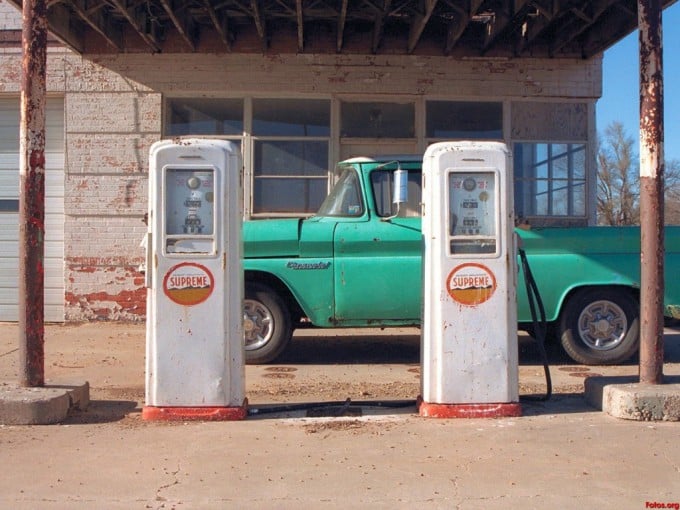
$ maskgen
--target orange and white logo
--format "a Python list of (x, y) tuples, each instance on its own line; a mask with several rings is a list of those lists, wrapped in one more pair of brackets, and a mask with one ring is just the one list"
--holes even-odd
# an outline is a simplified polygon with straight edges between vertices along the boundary
[(214, 288), (214, 278), (210, 271), (205, 267), (196, 263), (186, 262), (174, 266), (168, 270), (163, 281), (163, 289), (165, 294), (174, 302), (181, 305), (190, 306), (196, 305), (205, 301), (211, 294)]
[(494, 275), (489, 268), (481, 264), (475, 263), (464, 263), (454, 268), (450, 273), (446, 281), (446, 285), (448, 293), (454, 301), (467, 306), (474, 306), (482, 303), (490, 299), (496, 289), (496, 280)]

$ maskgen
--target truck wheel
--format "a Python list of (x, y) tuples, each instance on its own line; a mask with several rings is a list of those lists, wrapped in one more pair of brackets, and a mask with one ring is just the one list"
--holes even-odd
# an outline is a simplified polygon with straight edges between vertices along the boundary
[(267, 286), (256, 283), (247, 283), (245, 287), (244, 304), (244, 332), (246, 363), (251, 364), (267, 363), (274, 360), (285, 348), (290, 340), (292, 335), (291, 321), (289, 312), (285, 303), (278, 295)]
[(569, 356), (577, 362), (588, 365), (597, 364), (613, 364), (625, 361), (632, 357), (638, 349), (639, 341), (639, 305), (633, 295), (627, 289), (597, 288), (578, 290), (566, 304), (561, 317), (558, 331), (562, 346)]

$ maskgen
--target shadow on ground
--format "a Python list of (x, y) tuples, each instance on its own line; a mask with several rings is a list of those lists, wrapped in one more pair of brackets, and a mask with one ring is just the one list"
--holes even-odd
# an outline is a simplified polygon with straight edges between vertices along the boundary
[(86, 411), (73, 411), (63, 423), (65, 425), (83, 425), (88, 424), (111, 423), (121, 421), (127, 418), (132, 412), (142, 412), (137, 402), (133, 401), (111, 400), (91, 400)]

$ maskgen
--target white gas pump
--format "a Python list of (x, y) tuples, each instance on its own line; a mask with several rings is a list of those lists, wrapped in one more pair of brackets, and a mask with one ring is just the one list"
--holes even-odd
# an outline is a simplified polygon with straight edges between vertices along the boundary
[(241, 267), (241, 174), (240, 151), (233, 143), (221, 140), (184, 139), (159, 141), (150, 148), (149, 193), (149, 233), (147, 237), (147, 272), (146, 404), (142, 414), (145, 420), (218, 420), (241, 419), (246, 417), (244, 350), (242, 326), (243, 279)]
[(510, 154), (504, 144), (496, 142), (444, 142), (428, 146), (423, 163), (423, 200), (424, 276), (423, 317), (421, 347), (422, 399), (419, 410), (421, 416), (438, 417), (484, 417), (519, 416), (517, 332), (516, 285), (517, 272), (516, 259)]

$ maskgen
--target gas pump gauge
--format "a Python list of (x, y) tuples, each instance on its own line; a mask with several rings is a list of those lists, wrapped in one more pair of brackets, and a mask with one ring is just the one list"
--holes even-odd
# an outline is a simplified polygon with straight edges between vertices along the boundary
[(458, 170), (448, 174), (449, 217), (450, 255), (475, 253), (484, 254), (496, 254), (496, 243), (496, 175), (494, 171), (474, 171), (462, 172)]
[(214, 168), (165, 168), (166, 205), (165, 212), (167, 244), (165, 249), (169, 253), (212, 253), (214, 249), (214, 197), (215, 181)]

